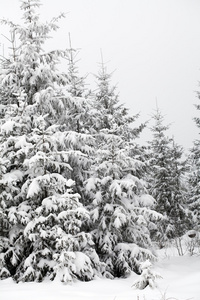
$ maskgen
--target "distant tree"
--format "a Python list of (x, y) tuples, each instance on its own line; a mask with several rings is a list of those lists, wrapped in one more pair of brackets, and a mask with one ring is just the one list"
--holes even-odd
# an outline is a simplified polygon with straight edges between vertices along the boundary
[(194, 219), (194, 223), (193, 225), (195, 229), (199, 229), (200, 227), (200, 174), (199, 170), (200, 166), (200, 142), (195, 140), (193, 148), (190, 151), (188, 161), (189, 168), (188, 177), (188, 204), (190, 209), (193, 213)]
[(116, 135), (124, 135), (124, 138), (127, 140), (138, 137), (145, 126), (145, 124), (141, 124), (139, 127), (133, 128), (130, 125), (135, 122), (139, 118), (139, 113), (134, 116), (130, 116), (127, 108), (121, 103), (120, 105), (119, 96), (116, 92), (117, 87), (111, 84), (112, 73), (108, 74), (105, 64), (102, 57), (102, 62), (101, 62), (98, 74), (95, 76), (97, 81), (97, 89), (95, 95), (96, 105), (99, 112), (98, 125), (97, 130), (107, 129), (107, 130), (111, 129), (112, 131), (115, 130)]
[(188, 170), (187, 161), (183, 159), (184, 151), (182, 147), (175, 143), (173, 138), (172, 145), (172, 161), (171, 166), (172, 176), (172, 180), (174, 203), (174, 209), (171, 214), (170, 218), (171, 217), (175, 225), (175, 236), (181, 237), (186, 231), (191, 229), (193, 225), (193, 218), (191, 210), (187, 203), (187, 191), (188, 193), (187, 185), (186, 174)]
[(88, 227), (93, 237), (98, 255), (105, 264), (104, 275), (111, 278), (118, 276), (127, 276), (132, 271), (139, 273), (141, 272), (140, 266), (142, 261), (156, 258), (151, 250), (151, 243), (149, 227), (154, 222), (160, 217), (152, 208), (154, 203), (154, 199), (148, 195), (141, 176), (143, 164), (140, 160), (133, 156), (135, 149), (138, 148), (135, 139), (139, 134), (143, 126), (139, 128), (134, 128), (132, 124), (136, 118), (128, 116), (128, 111), (124, 106), (119, 104), (119, 100), (115, 93), (115, 88), (110, 87), (110, 76), (107, 72), (103, 62), (97, 77), (98, 83), (98, 88), (96, 94), (96, 105), (101, 115), (97, 120), (96, 147), (96, 154), (94, 158), (94, 162), (91, 168), (91, 176), (86, 182), (86, 189), (90, 202), (87, 207), (90, 212), (90, 220), (87, 221)]
[[(192, 148), (190, 151), (189, 156), (188, 163), (189, 167), (188, 184), (189, 185), (188, 202), (189, 206), (192, 211), (194, 215), (194, 228), (199, 229), (200, 227), (200, 174), (199, 170), (200, 164), (200, 140), (196, 139)], [(198, 116), (194, 118), (197, 127), (200, 128), (200, 117)], [(198, 112), (200, 110), (200, 106), (199, 104), (195, 104), (195, 106)], [(199, 100), (200, 98), (200, 92), (197, 92), (197, 96)]]
[(158, 226), (155, 230), (156, 240), (162, 245), (169, 239), (179, 237), (184, 234), (187, 228), (187, 221), (189, 218), (189, 211), (187, 210), (183, 176), (186, 172), (185, 163), (182, 159), (183, 149), (175, 143), (173, 139), (167, 137), (166, 134), (168, 127), (163, 124), (164, 118), (158, 108), (156, 112), (153, 116), (155, 123), (152, 128), (153, 136), (152, 141), (149, 142), (150, 147), (149, 160), (150, 169), (149, 180), (149, 189), (150, 193), (156, 200), (155, 210), (163, 215), (165, 218), (158, 222)]

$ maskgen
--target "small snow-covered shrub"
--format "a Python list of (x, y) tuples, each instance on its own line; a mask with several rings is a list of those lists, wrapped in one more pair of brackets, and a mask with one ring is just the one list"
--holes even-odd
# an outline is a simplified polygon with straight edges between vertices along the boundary
[(149, 286), (152, 288), (153, 288), (157, 287), (156, 280), (156, 279), (161, 278), (162, 278), (160, 275), (152, 270), (152, 265), (150, 261), (148, 260), (142, 263), (141, 264), (141, 275), (139, 275), (139, 278), (134, 282), (132, 286), (133, 286), (138, 289), (143, 289)]
[(115, 247), (114, 251), (116, 255), (116, 267), (121, 274), (125, 277), (129, 275), (130, 275), (131, 271), (133, 271), (138, 274), (142, 273), (141, 272), (141, 261), (147, 260), (150, 263), (149, 261), (156, 260), (156, 258), (152, 253), (152, 252), (147, 249), (145, 249), (133, 243), (127, 244), (129, 243), (120, 243)]
[(200, 252), (200, 235), (198, 231), (196, 230), (189, 230), (189, 231), (184, 234), (184, 235), (171, 240), (171, 244), (173, 244), (177, 250), (179, 256), (188, 255), (186, 254), (192, 255), (199, 254)]
[(74, 278), (75, 279), (79, 279), (85, 281), (87, 281), (92, 280), (95, 274), (93, 269), (92, 262), (89, 257), (85, 254), (81, 252), (72, 252), (63, 250), (61, 254), (59, 255), (55, 255), (55, 257), (58, 263), (57, 263), (55, 267), (56, 275), (62, 282), (72, 282)]
[(199, 232), (194, 230), (189, 230), (184, 237), (186, 249), (188, 251), (190, 255), (199, 254), (200, 254), (200, 236)]

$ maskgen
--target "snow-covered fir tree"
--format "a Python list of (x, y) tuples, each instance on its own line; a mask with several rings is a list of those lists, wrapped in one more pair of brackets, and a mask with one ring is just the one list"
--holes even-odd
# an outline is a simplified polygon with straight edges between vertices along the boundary
[(98, 74), (95, 76), (97, 81), (97, 90), (95, 94), (96, 104), (98, 110), (100, 115), (99, 116), (97, 126), (98, 124), (97, 130), (99, 131), (103, 129), (107, 129), (107, 130), (115, 128), (115, 134), (120, 135), (127, 135), (123, 137), (129, 140), (133, 138), (137, 138), (146, 125), (142, 123), (139, 127), (133, 128), (130, 125), (136, 121), (139, 116), (139, 114), (132, 116), (129, 115), (128, 110), (124, 105), (119, 103), (119, 96), (116, 92), (117, 87), (111, 84), (112, 74), (108, 74), (105, 64), (102, 57), (102, 62), (101, 62)]
[(161, 246), (169, 239), (179, 237), (184, 233), (189, 225), (186, 221), (191, 217), (186, 205), (186, 192), (184, 186), (184, 175), (186, 171), (185, 163), (182, 159), (183, 149), (175, 143), (173, 139), (167, 136), (166, 132), (169, 126), (164, 125), (164, 118), (159, 109), (157, 109), (153, 117), (155, 123), (152, 129), (153, 137), (149, 144), (150, 144), (149, 159), (150, 170), (149, 177), (149, 191), (156, 201), (155, 209), (165, 217), (158, 224), (157, 228), (153, 231), (155, 235), (154, 236)]
[(189, 168), (188, 175), (188, 202), (187, 200), (190, 209), (193, 213), (194, 220), (193, 218), (193, 220), (195, 229), (199, 230), (200, 226), (200, 170), (200, 143), (199, 141), (195, 141), (193, 147), (190, 151), (188, 159), (188, 164)]
[(174, 205), (174, 209), (171, 214), (170, 217), (173, 221), (175, 229), (175, 237), (180, 237), (188, 230), (193, 229), (193, 216), (190, 208), (187, 202), (187, 196), (188, 190), (186, 174), (188, 170), (187, 162), (183, 159), (184, 151), (182, 147), (176, 143), (173, 138), (171, 147), (172, 151), (171, 169), (172, 177), (172, 193)]
[[(63, 91), (63, 87), (69, 82), (66, 75), (59, 72), (56, 66), (60, 56), (66, 56), (66, 51), (58, 51), (44, 52), (42, 47), (52, 30), (56, 30), (58, 18), (53, 18), (51, 22), (41, 23), (36, 10), (40, 5), (40, 0), (23, 0), (21, 4), (24, 24), (20, 25), (7, 21), (2, 21), (10, 26), (11, 34), (16, 37), (17, 46), (11, 56), (1, 61), (0, 90), (2, 99), (0, 124), (1, 128), (0, 134), (1, 140), (0, 146), (1, 162), (0, 187), (1, 191), (0, 200), (1, 207), (0, 214), (0, 223), (5, 229), (0, 231), (2, 236), (0, 248), (0, 274), (1, 278), (12, 276), (18, 281), (41, 281), (46, 275), (53, 279), (57, 277), (62, 281), (70, 281), (76, 278), (83, 280), (89, 280), (93, 278), (99, 265), (99, 260), (93, 248), (93, 242), (90, 235), (82, 231), (82, 222), (89, 218), (89, 214), (80, 202), (80, 196), (73, 191), (74, 182), (71, 178), (72, 167), (70, 161), (84, 158), (88, 150), (84, 148), (88, 136), (82, 136), (77, 140), (77, 133), (68, 128), (67, 104), (69, 99)], [(82, 140), (82, 148), (79, 144)]]
[[(200, 170), (200, 140), (198, 139), (197, 138), (194, 142), (192, 149), (190, 151), (188, 161), (189, 168), (188, 181), (189, 188), (188, 199), (188, 204), (193, 213), (194, 217), (194, 228), (198, 229), (199, 231), (200, 225)], [(194, 118), (197, 127), (200, 128), (200, 117), (198, 116)], [(195, 106), (198, 112), (200, 111), (200, 106), (199, 104), (195, 104)], [(199, 100), (200, 98), (200, 92), (197, 92), (197, 96)]]
[[(87, 89), (84, 77), (80, 76), (79, 71), (77, 64), (77, 57), (80, 52), (72, 47), (70, 34), (69, 39), (70, 48), (68, 49), (66, 57), (68, 66), (68, 84), (62, 89), (62, 93), (65, 95), (66, 113), (63, 124), (66, 130), (71, 131), (73, 135), (73, 143), (72, 147), (84, 155), (74, 156), (70, 160), (70, 164), (72, 167), (71, 176), (75, 181), (76, 185), (76, 189), (82, 196), (81, 200), (85, 203), (86, 201), (84, 194), (83, 182), (88, 178), (88, 171), (90, 168), (94, 151), (96, 127), (95, 125), (97, 120), (96, 115), (95, 101), (91, 95), (91, 92)], [(67, 118), (68, 122), (66, 124), (65, 119)]]
[(138, 128), (131, 127), (136, 117), (130, 117), (127, 110), (124, 106), (119, 104), (119, 100), (115, 92), (115, 88), (111, 87), (110, 82), (110, 76), (107, 72), (103, 63), (97, 76), (98, 84), (98, 89), (96, 93), (96, 105), (101, 115), (98, 120), (97, 124), (96, 143), (96, 153), (91, 170), (91, 176), (86, 182), (86, 190), (91, 203), (87, 206), (90, 212), (90, 219), (87, 223), (94, 240), (97, 252), (100, 258), (105, 264), (104, 276), (112, 278), (118, 276), (128, 276), (131, 271), (141, 273), (141, 262), (147, 259), (153, 260), (155, 257), (151, 250), (150, 229), (151, 225), (161, 216), (153, 210), (154, 200), (147, 192), (142, 177), (142, 172), (143, 164), (140, 160), (133, 156), (136, 146), (135, 139), (141, 130), (142, 126)]

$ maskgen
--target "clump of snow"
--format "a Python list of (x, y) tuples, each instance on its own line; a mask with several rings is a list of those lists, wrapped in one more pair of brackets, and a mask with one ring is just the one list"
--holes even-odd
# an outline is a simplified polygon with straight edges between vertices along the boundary
[(66, 183), (67, 186), (70, 187), (74, 186), (75, 182), (71, 179), (68, 179)]
[(25, 135), (18, 137), (18, 138), (15, 144), (15, 148), (17, 149), (24, 148), (29, 145), (32, 145), (29, 143), (27, 143), (26, 138), (26, 136)]
[(144, 194), (140, 196), (140, 202), (146, 207), (152, 207), (154, 205), (155, 201), (155, 200), (151, 195), (147, 194)]
[(40, 184), (39, 186), (38, 178), (37, 178), (33, 179), (33, 180), (29, 187), (27, 195), (27, 198), (29, 198), (35, 195), (36, 194), (38, 194), (41, 189)]
[(3, 175), (3, 177), (1, 181), (5, 184), (9, 184), (8, 185), (11, 183), (19, 182), (21, 181), (23, 177), (23, 173), (19, 170), (14, 170), (12, 171), (7, 173)]
[(1, 126), (1, 131), (6, 133), (7, 134), (11, 133), (11, 131), (12, 133), (14, 128), (15, 122), (13, 120), (9, 120), (7, 121), (2, 125)]

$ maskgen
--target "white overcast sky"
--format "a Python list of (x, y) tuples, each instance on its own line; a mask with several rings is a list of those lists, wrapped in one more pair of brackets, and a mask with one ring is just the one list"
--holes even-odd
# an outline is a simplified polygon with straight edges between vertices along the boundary
[[(176, 141), (187, 148), (191, 147), (194, 140), (200, 137), (193, 119), (199, 113), (193, 105), (199, 102), (196, 91), (200, 89), (199, 83), (200, 79), (200, 0), (41, 0), (42, 5), (41, 14), (43, 19), (48, 20), (62, 12), (67, 13), (66, 18), (60, 21), (60, 29), (48, 43), (47, 48), (69, 48), (68, 35), (70, 31), (73, 48), (81, 48), (79, 56), (81, 60), (79, 63), (81, 74), (91, 73), (98, 73), (98, 64), (101, 60), (100, 49), (103, 51), (104, 61), (108, 62), (107, 67), (110, 72), (115, 71), (113, 75), (113, 84), (117, 84), (121, 102), (125, 103), (126, 107), (130, 108), (130, 114), (140, 113), (140, 120), (145, 121), (149, 119), (156, 107), (156, 98), (159, 107), (165, 116), (166, 124), (171, 123), (170, 135), (174, 135)], [(0, 7), (0, 18), (7, 18), (18, 21), (21, 13), (19, 8), (20, 2), (16, 0), (1, 0)], [(2, 54), (2, 44), (6, 48), (6, 39), (0, 35), (0, 50)], [(142, 136), (143, 140), (148, 139), (149, 134), (147, 130)], [(0, 34), (6, 34), (5, 27), (0, 26)], [(93, 77), (89, 74), (88, 81), (92, 81)]]

